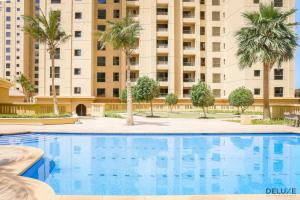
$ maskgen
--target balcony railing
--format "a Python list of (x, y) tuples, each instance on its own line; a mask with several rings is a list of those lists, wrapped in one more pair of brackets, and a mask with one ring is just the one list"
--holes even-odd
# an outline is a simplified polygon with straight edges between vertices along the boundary
[(183, 62), (183, 66), (194, 66), (195, 65), (194, 62)]
[(183, 18), (194, 18), (196, 16), (192, 13), (183, 13)]
[(163, 82), (167, 82), (168, 81), (168, 77), (159, 77), (158, 76), (157, 81)]
[(167, 65), (168, 63), (168, 61), (157, 61), (157, 64), (160, 65)]
[(166, 11), (157, 11), (157, 15), (168, 15), (168, 12)]
[(157, 31), (162, 32), (167, 32), (168, 30), (168, 28), (158, 27), (157, 26)]
[(186, 82), (195, 82), (195, 78), (183, 78), (183, 81)]
[(157, 48), (168, 48), (168, 44), (157, 44)]
[(183, 49), (186, 50), (194, 50), (196, 48), (192, 46), (183, 46)]

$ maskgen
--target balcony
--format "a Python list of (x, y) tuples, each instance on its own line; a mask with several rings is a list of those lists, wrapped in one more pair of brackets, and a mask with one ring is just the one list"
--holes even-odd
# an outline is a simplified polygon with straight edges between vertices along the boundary
[(195, 16), (194, 12), (190, 11), (183, 11), (183, 18), (195, 18)]
[(139, 6), (139, 0), (127, 0), (127, 7), (135, 7)]

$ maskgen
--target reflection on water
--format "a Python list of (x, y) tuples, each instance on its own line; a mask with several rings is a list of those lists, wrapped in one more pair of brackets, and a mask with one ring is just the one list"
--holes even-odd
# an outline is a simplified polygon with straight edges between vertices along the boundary
[(191, 194), (244, 194), (265, 193), (266, 188), (278, 187), (276, 188), (290, 187), (297, 188), (300, 192), (300, 137), (293, 135), (248, 135), (244, 136), (236, 135), (229, 136), (219, 135), (207, 136), (203, 135), (195, 136), (120, 136), (78, 135), (58, 135), (52, 134), (42, 135), (0, 136), (0, 144), (15, 144), (39, 147), (45, 150), (45, 157), (23, 175), (41, 180), (51, 185), (58, 194), (105, 195), (171, 195), (180, 194), (184, 195)]

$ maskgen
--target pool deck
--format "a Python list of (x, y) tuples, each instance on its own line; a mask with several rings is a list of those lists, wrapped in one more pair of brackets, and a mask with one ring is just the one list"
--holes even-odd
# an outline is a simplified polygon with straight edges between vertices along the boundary
[(54, 193), (53, 189), (46, 184), (37, 180), (18, 176), (29, 168), (43, 156), (43, 150), (31, 147), (11, 146), (0, 146), (0, 199), (3, 200), (59, 200), (59, 197)]
[[(219, 120), (189, 119), (162, 119), (135, 117), (136, 122), (136, 126), (127, 126), (124, 119), (99, 118), (97, 119), (81, 119), (81, 124), (63, 125), (49, 125), (39, 126), (17, 125), (0, 125), (0, 134), (20, 134), (30, 132), (57, 132), (80, 133), (117, 133), (121, 134), (132, 133), (171, 133), (175, 134), (186, 133), (269, 133), (291, 132), (300, 133), (300, 128), (281, 126), (276, 125), (272, 126), (241, 125), (237, 123)], [(7, 200), (99, 200), (300, 200), (300, 195), (209, 195), (187, 196), (149, 196), (125, 197), (119, 196), (115, 197), (105, 196), (65, 196), (55, 195), (52, 189), (47, 185), (39, 181), (18, 176), (19, 175), (38, 160), (44, 153), (40, 150), (33, 148), (10, 146), (0, 146), (0, 156), (0, 190), (5, 192), (0, 193), (0, 199)], [(5, 155), (14, 155), (7, 158)], [(10, 148), (11, 152), (6, 148)]]
[(272, 195), (222, 195), (218, 196), (212, 195), (200, 195), (196, 196), (156, 196), (134, 197), (111, 197), (107, 196), (101, 197), (91, 197), (77, 196), (79, 197), (71, 196), (60, 196), (59, 200), (300, 200), (300, 195), (280, 195), (276, 196)]
[(151, 118), (135, 117), (135, 126), (127, 126), (124, 119), (107, 118), (85, 119), (80, 119), (81, 124), (53, 125), (46, 125), (42, 126), (36, 125), (0, 125), (0, 134), (10, 134), (32, 132), (58, 132), (81, 133), (132, 133), (174, 133), (172, 134), (181, 133), (246, 133), (270, 133), (289, 132), (300, 133), (300, 128), (280, 125), (242, 125), (238, 123), (224, 121), (217, 119), (179, 119), (157, 118)]

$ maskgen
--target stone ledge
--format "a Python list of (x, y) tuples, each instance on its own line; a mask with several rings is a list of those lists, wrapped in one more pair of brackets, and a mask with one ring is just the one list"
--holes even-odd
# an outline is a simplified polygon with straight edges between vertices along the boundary
[(0, 118), (0, 125), (56, 125), (71, 124), (75, 124), (77, 121), (78, 123), (78, 118)]

